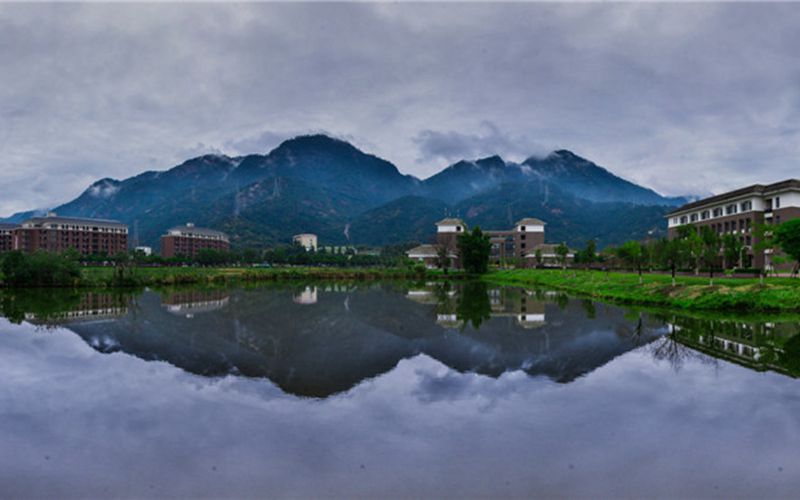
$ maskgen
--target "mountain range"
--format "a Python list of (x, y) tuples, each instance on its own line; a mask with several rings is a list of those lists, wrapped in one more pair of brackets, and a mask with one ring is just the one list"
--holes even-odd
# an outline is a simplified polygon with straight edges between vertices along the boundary
[[(383, 245), (414, 241), (430, 241), (435, 231), (434, 222), (446, 216), (460, 216), (467, 224), (493, 229), (510, 228), (516, 220), (528, 216), (547, 221), (547, 241), (564, 241), (577, 247), (593, 237), (601, 247), (634, 238), (664, 234), (664, 213), (688, 200), (681, 198), (669, 198), (621, 178), (590, 161), (565, 150), (557, 150), (542, 158), (533, 156), (518, 164), (497, 156), (458, 162), (424, 180), (402, 174), (394, 164), (362, 151), (347, 142), (320, 134), (290, 138), (268, 153), (243, 156), (206, 155), (194, 158), (166, 171), (149, 171), (124, 180), (105, 178), (95, 182), (74, 200), (52, 209), (60, 215), (115, 219), (130, 225), (132, 242), (156, 247), (160, 235), (170, 227), (188, 222), (228, 232), (235, 247), (261, 247), (290, 242), (293, 234), (310, 231), (319, 235), (321, 244)], [(21, 212), (3, 221), (18, 223), (36, 212)]]

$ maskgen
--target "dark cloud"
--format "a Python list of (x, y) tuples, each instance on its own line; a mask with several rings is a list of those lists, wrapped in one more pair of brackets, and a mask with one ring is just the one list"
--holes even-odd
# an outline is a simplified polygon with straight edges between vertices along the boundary
[(413, 139), (421, 155), (416, 162), (425, 163), (470, 159), (494, 155), (499, 153), (508, 160), (522, 160), (531, 156), (545, 154), (550, 151), (531, 139), (502, 132), (493, 122), (483, 121), (480, 132), (472, 134), (458, 131), (450, 131), (444, 132), (432, 130), (423, 130)]
[(182, 161), (191, 151), (264, 152), (275, 142), (296, 132), (329, 131), (396, 163), (401, 170), (424, 178), (460, 156), (525, 156), (541, 149), (569, 148), (627, 177), (668, 194), (715, 191), (793, 176), (800, 146), (800, 61), (795, 54), (800, 42), (800, 4), (548, 4), (277, 4), (0, 4), (0, 146), (2, 153), (0, 213), (57, 204), (75, 196), (96, 178), (129, 176), (147, 169), (165, 169)]

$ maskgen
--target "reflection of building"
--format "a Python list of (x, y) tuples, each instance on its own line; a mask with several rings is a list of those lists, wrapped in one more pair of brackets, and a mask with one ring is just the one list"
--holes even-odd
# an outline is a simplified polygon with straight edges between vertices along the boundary
[(166, 234), (161, 237), (161, 257), (170, 258), (178, 256), (189, 257), (195, 257), (201, 250), (208, 249), (220, 251), (228, 251), (230, 247), (228, 236), (222, 232), (210, 229), (197, 227), (192, 223), (187, 223), (186, 225), (174, 227), (168, 230)]
[[(518, 324), (524, 328), (535, 328), (546, 324), (546, 304), (530, 296), (525, 290), (513, 288), (494, 288), (488, 290), (488, 301), (490, 308), (490, 317), (495, 318), (507, 317), (515, 319)], [(406, 298), (421, 304), (437, 305), (436, 323), (446, 328), (459, 328), (464, 325), (463, 319), (459, 317), (457, 311), (462, 292), (457, 289), (437, 290), (440, 285), (433, 283), (427, 283), (426, 288), (409, 290), (406, 294)]]
[(118, 221), (70, 217), (60, 217), (52, 212), (43, 217), (35, 217), (27, 220), (13, 231), (13, 249), (28, 252), (42, 250), (52, 252), (62, 252), (72, 248), (82, 255), (113, 255), (127, 251), (128, 227)]
[(293, 243), (297, 244), (302, 247), (309, 251), (316, 251), (318, 244), (318, 239), (316, 234), (306, 233), (295, 235), (293, 237)]
[(305, 305), (309, 305), (317, 303), (317, 286), (306, 286), (304, 289), (294, 294), (293, 301), (298, 304)]
[(52, 322), (58, 323), (94, 321), (114, 319), (124, 315), (128, 312), (127, 299), (117, 294), (88, 292), (81, 295), (80, 300), (75, 304), (64, 310), (53, 312), (49, 311), (45, 312), (29, 311), (24, 314), (25, 320), (35, 324)]
[(162, 296), (161, 304), (168, 312), (178, 315), (185, 315), (190, 318), (195, 314), (217, 310), (227, 305), (229, 301), (229, 295), (226, 291), (213, 290), (209, 291), (197, 290), (187, 290), (185, 291), (172, 292)]
[(800, 375), (791, 365), (791, 357), (783, 347), (788, 340), (800, 334), (800, 325), (794, 322), (778, 323), (754, 323), (732, 320), (710, 320), (685, 317), (675, 317), (668, 323), (672, 337), (680, 343), (714, 357), (727, 360), (759, 370), (772, 370), (794, 376)]
[[(489, 236), (491, 244), (490, 260), (497, 265), (511, 260), (516, 261), (519, 265), (532, 267), (536, 265), (535, 254), (537, 249), (549, 248), (554, 246), (545, 245), (545, 222), (535, 218), (523, 218), (516, 223), (511, 230), (487, 230), (483, 232)], [(437, 267), (438, 254), (440, 249), (446, 249), (451, 260), (453, 267), (461, 267), (457, 244), (459, 236), (467, 232), (468, 228), (462, 220), (457, 218), (448, 218), (437, 222), (436, 244), (421, 245), (408, 251), (407, 256), (413, 260), (424, 263), (428, 268)], [(571, 254), (568, 259), (572, 258)]]

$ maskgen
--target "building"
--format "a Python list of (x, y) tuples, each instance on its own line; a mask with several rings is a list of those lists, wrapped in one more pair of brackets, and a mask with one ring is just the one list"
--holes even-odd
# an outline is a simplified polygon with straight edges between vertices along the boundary
[(304, 234), (293, 235), (293, 243), (300, 245), (308, 251), (316, 251), (318, 244), (318, 239), (316, 234), (306, 233), (302, 233)]
[(174, 227), (168, 230), (166, 234), (161, 237), (161, 256), (165, 258), (170, 258), (179, 256), (186, 257), (196, 257), (201, 250), (208, 249), (220, 251), (229, 251), (230, 245), (228, 236), (222, 232), (210, 229), (197, 227), (192, 223), (187, 223), (186, 225)]
[(52, 212), (43, 217), (34, 217), (23, 222), (20, 226), (13, 230), (13, 249), (28, 252), (34, 252), (40, 250), (52, 252), (63, 252), (72, 248), (82, 255), (106, 255), (110, 256), (128, 251), (128, 227), (119, 221), (71, 217), (61, 217)]
[(667, 214), (669, 239), (677, 237), (679, 226), (691, 225), (697, 228), (709, 227), (720, 235), (732, 234), (740, 238), (745, 247), (741, 260), (742, 267), (771, 268), (769, 250), (764, 252), (754, 251), (754, 247), (758, 244), (755, 228), (759, 224), (775, 225), (800, 216), (800, 180), (792, 179), (768, 185), (758, 184), (710, 197), (684, 205)]
[(13, 250), (13, 238), (14, 232), (20, 225), (14, 224), (10, 224), (0, 223), (0, 253), (9, 251)]
[[(545, 244), (545, 222), (535, 218), (524, 218), (515, 223), (511, 230), (485, 230), (484, 234), (488, 235), (492, 244), (491, 248), (490, 261), (495, 264), (515, 262), (519, 265), (535, 265), (535, 259), (528, 259), (528, 255), (533, 256), (536, 248)], [(408, 251), (407, 255), (410, 259), (423, 263), (430, 268), (437, 267), (437, 260), (439, 249), (443, 247), (447, 249), (452, 263), (452, 267), (459, 268), (461, 264), (458, 253), (458, 237), (467, 231), (467, 226), (460, 218), (447, 218), (436, 223), (436, 244), (421, 245)]]
[[(534, 267), (538, 266), (547, 267), (561, 267), (562, 264), (556, 251), (559, 245), (542, 243), (534, 247), (526, 256), (526, 267)], [(575, 254), (575, 250), (569, 248), (566, 257), (566, 264), (568, 265), (574, 262)], [(537, 253), (541, 256), (541, 261), (537, 263)]]
[(516, 223), (513, 229), (506, 231), (502, 231), (490, 230), (485, 232), (490, 236), (492, 246), (491, 261), (497, 264), (508, 261), (512, 259), (524, 260), (526, 255), (532, 251), (536, 246), (544, 244), (545, 226), (545, 222), (535, 218), (524, 218)]

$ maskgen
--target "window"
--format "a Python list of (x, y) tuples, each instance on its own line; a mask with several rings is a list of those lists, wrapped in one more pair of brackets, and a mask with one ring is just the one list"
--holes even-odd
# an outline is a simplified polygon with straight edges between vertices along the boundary
[(460, 226), (456, 226), (456, 232), (460, 232), (462, 229), (462, 227)]
[(726, 215), (736, 214), (737, 212), (737, 205), (735, 204), (731, 204), (727, 206), (726, 207), (725, 212), (726, 210)]
[(780, 208), (780, 197), (775, 197), (774, 200), (774, 204), (775, 208)]
[(718, 208), (713, 209), (713, 216), (715, 217), (719, 217), (723, 215), (723, 211), (722, 208), (718, 207)]
[(740, 204), (740, 211), (743, 212), (748, 211), (752, 209), (752, 202), (750, 201), (745, 201)]
[(521, 243), (520, 247), (522, 248), (520, 249), (525, 249), (526, 245), (524, 242), (522, 243)]
[(680, 219), (680, 223), (682, 224), (686, 224), (688, 221), (687, 217), (686, 216), (682, 216)]
[(694, 213), (695, 214), (691, 214), (691, 222), (696, 222), (698, 219), (698, 214)]
[(709, 219), (710, 215), (710, 211), (706, 210), (701, 213), (701, 218), (702, 220), (706, 220)]
[(522, 234), (520, 237), (521, 240), (525, 240), (526, 236), (525, 234)]
[(520, 226), (520, 231), (524, 232), (526, 231), (526, 227), (524, 226)]
[(729, 221), (728, 223), (727, 220), (724, 224), (724, 231), (727, 232), (729, 231), (730, 227)]

